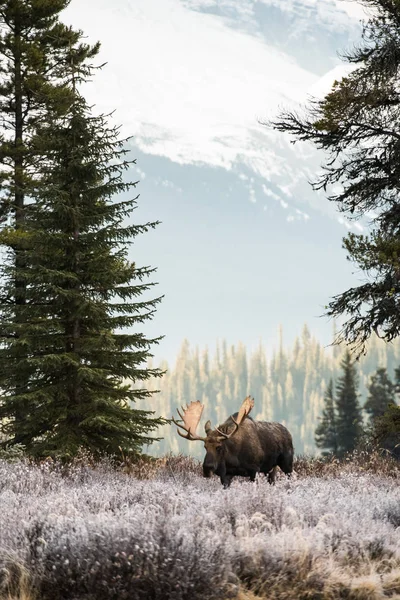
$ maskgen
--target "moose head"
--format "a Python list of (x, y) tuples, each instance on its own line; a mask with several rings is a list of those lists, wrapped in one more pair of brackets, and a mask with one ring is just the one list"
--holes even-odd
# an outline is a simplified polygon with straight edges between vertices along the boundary
[(248, 396), (243, 402), (238, 412), (230, 416), (220, 428), (213, 429), (209, 420), (205, 423), (205, 429), (206, 437), (199, 436), (196, 431), (205, 406), (198, 401), (192, 402), (185, 408), (182, 407), (182, 412), (177, 410), (178, 414), (183, 422), (183, 424), (172, 418), (172, 421), (179, 427), (177, 431), (180, 436), (190, 441), (203, 441), (206, 452), (206, 454), (203, 464), (203, 475), (209, 478), (213, 472), (219, 475), (224, 483), (227, 478), (227, 467), (232, 461), (236, 454), (234, 440), (241, 437), (238, 433), (243, 428), (243, 423), (250, 412), (254, 405), (254, 399)]

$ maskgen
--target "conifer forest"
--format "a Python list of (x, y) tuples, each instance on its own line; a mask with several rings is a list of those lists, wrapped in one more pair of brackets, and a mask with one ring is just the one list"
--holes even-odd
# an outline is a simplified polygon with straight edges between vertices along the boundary
[[(151, 389), (159, 390), (152, 401), (155, 410), (168, 418), (176, 415), (176, 409), (193, 400), (199, 400), (205, 405), (204, 420), (210, 419), (213, 425), (218, 425), (237, 410), (243, 398), (250, 394), (255, 398), (254, 419), (283, 422), (292, 433), (296, 453), (311, 455), (319, 452), (315, 442), (315, 432), (324, 407), (324, 396), (330, 380), (337, 381), (341, 374), (341, 366), (344, 350), (341, 346), (323, 347), (319, 341), (310, 334), (308, 327), (304, 325), (301, 333), (290, 348), (283, 345), (284, 330), (280, 329), (280, 344), (269, 353), (261, 343), (250, 353), (242, 343), (229, 345), (223, 340), (217, 343), (214, 349), (192, 347), (188, 340), (184, 340), (175, 364), (161, 363), (158, 367), (165, 373), (162, 379), (150, 380)], [(400, 367), (400, 340), (387, 344), (375, 336), (369, 342), (367, 354), (354, 363), (358, 379), (357, 390), (361, 409), (367, 400), (371, 377), (379, 367), (385, 368), (390, 378), (394, 381), (396, 368)], [(176, 426), (164, 425), (157, 434), (164, 439), (148, 448), (148, 452), (160, 455), (170, 452), (179, 452), (200, 458), (203, 454), (202, 444), (190, 443), (176, 435)], [(364, 410), (363, 419), (367, 425), (370, 416)], [(396, 397), (393, 393), (391, 402), (396, 402)]]

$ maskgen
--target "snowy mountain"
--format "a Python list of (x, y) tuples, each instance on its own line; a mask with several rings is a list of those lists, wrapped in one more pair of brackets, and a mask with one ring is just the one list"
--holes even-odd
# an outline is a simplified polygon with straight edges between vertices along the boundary
[(124, 135), (133, 135), (133, 156), (138, 157), (138, 168), (132, 176), (141, 180), (137, 190), (142, 194), (137, 214), (139, 219), (160, 219), (164, 224), (137, 242), (133, 254), (137, 261), (158, 267), (159, 292), (167, 295), (155, 322), (148, 328), (151, 335), (167, 334), (155, 356), (171, 359), (184, 336), (195, 343), (212, 345), (217, 336), (255, 344), (259, 338), (273, 339), (280, 321), (292, 339), (305, 321), (328, 342), (330, 325), (318, 318), (330, 296), (355, 283), (340, 247), (340, 239), (349, 225), (339, 221), (334, 207), (309, 188), (308, 180), (314, 178), (323, 157), (304, 145), (292, 145), (287, 138), (260, 123), (276, 116), (280, 108), (296, 107), (310, 96), (327, 92), (332, 82), (346, 72), (337, 54), (359, 39), (363, 12), (355, 3), (338, 0), (117, 0), (111, 4), (108, 0), (73, 0), (63, 19), (82, 29), (91, 41), (102, 41), (101, 59), (108, 63), (84, 91), (98, 111), (113, 111)]

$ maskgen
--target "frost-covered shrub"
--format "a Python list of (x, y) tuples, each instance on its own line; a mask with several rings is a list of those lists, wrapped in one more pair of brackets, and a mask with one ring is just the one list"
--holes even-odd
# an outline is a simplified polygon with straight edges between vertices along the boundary
[(399, 492), (399, 498), (393, 502), (394, 501), (384, 501), (382, 505), (378, 507), (375, 513), (375, 516), (377, 519), (386, 520), (390, 523), (395, 527), (400, 528), (400, 489)]
[(203, 529), (173, 531), (169, 523), (160, 522), (150, 528), (144, 524), (133, 521), (127, 514), (127, 522), (119, 527), (112, 520), (108, 522), (91, 522), (80, 535), (77, 544), (72, 546), (67, 522), (62, 530), (59, 525), (46, 533), (47, 542), (41, 560), (36, 557), (37, 567), (41, 574), (42, 583), (40, 587), (42, 597), (55, 599), (88, 598), (146, 600), (150, 598), (155, 600), (182, 599), (190, 597), (208, 599), (221, 598), (226, 586), (225, 562), (226, 556), (223, 540), (217, 536), (212, 539), (204, 539)]
[(341, 459), (334, 456), (322, 457), (316, 457), (298, 456), (294, 462), (294, 469), (298, 476), (303, 477), (333, 477), (342, 476), (346, 473), (352, 473), (356, 472), (367, 473), (374, 473), (400, 479), (400, 462), (375, 446), (372, 446), (369, 450), (359, 448)]
[(383, 599), (400, 593), (400, 575), (399, 478), (363, 471), (360, 465), (342, 465), (343, 471), (332, 474), (310, 467), (314, 475), (295, 475), (290, 482), (283, 476), (271, 487), (262, 476), (254, 483), (236, 478), (228, 490), (224, 490), (217, 478), (205, 479), (199, 476), (199, 464), (195, 462), (185, 471), (186, 459), (167, 457), (149, 468), (149, 478), (116, 469), (106, 461), (95, 468), (85, 461), (67, 468), (49, 462), (37, 466), (22, 462), (11, 464), (0, 459), (0, 599), (10, 591), (18, 598), (18, 586), (29, 582), (39, 600), (225, 600), (238, 597), (247, 589), (268, 600), (355, 598)]
[(19, 461), (23, 459), (25, 454), (25, 446), (22, 444), (15, 444), (10, 446), (0, 447), (0, 459), (5, 460), (9, 462), (15, 462)]

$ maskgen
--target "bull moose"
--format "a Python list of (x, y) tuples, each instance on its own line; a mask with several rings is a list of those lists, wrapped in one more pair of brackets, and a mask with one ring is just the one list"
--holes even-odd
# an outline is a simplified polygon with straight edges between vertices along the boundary
[[(182, 413), (177, 410), (183, 424), (172, 418), (173, 422), (178, 426), (177, 434), (191, 441), (203, 441), (205, 446), (206, 454), (203, 464), (203, 477), (209, 477), (214, 473), (219, 476), (224, 488), (229, 487), (233, 476), (245, 476), (254, 481), (257, 473), (261, 472), (268, 476), (268, 481), (273, 484), (275, 475), (275, 467), (279, 466), (284, 473), (289, 476), (293, 468), (293, 446), (292, 437), (286, 427), (279, 423), (260, 421), (255, 421), (248, 416), (254, 405), (254, 399), (248, 396), (243, 402), (238, 412), (233, 414), (218, 428), (212, 429), (210, 420), (205, 423), (206, 438), (195, 434), (204, 408), (200, 401), (191, 402), (189, 406), (182, 408)], [(187, 433), (182, 433), (181, 429)]]

